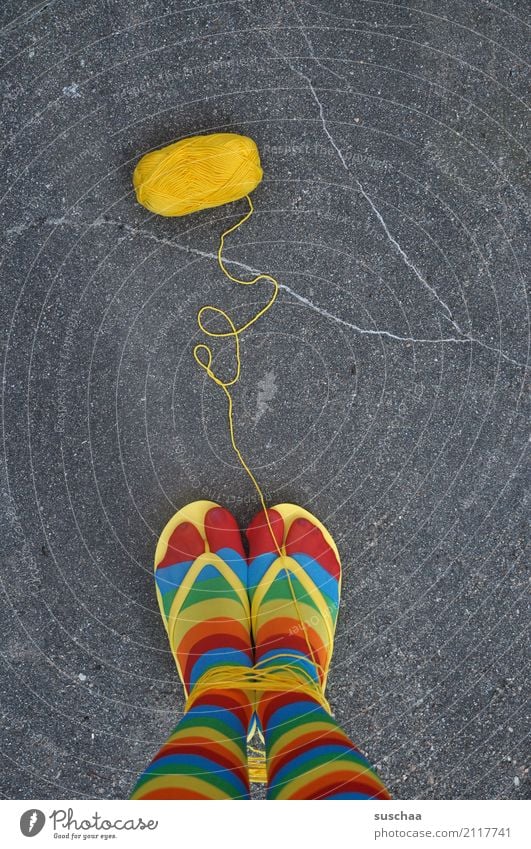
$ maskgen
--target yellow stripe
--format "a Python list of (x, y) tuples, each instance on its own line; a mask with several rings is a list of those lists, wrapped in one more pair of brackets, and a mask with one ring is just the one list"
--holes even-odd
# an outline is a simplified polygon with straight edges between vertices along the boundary
[[(273, 758), (278, 752), (295, 741), (300, 739), (301, 735), (311, 733), (315, 735), (316, 741), (325, 735), (329, 735), (331, 730), (331, 725), (321, 721), (309, 722), (288, 731), (279, 738), (274, 745), (270, 746), (268, 752), (269, 758)], [(262, 705), (266, 700), (265, 696), (262, 700)]]
[(332, 775), (336, 772), (346, 768), (351, 774), (353, 779), (365, 776), (376, 777), (372, 770), (361, 766), (353, 765), (352, 761), (346, 760), (341, 757), (320, 765), (289, 781), (279, 792), (276, 798), (281, 799), (289, 798), (301, 789), (311, 782)]
[(242, 599), (243, 603), (247, 597), (247, 590), (229, 565), (216, 554), (209, 552), (201, 555), (193, 562), (183, 582), (177, 591), (171, 606), (170, 615), (177, 615), (190, 590), (198, 576), (205, 566), (212, 565), (219, 570), (220, 574), (225, 578), (231, 587)]
[(325, 526), (311, 513), (300, 506), (290, 503), (282, 503), (271, 508), (281, 515), (283, 520), (285, 529), (284, 540), (285, 541), (292, 523), (298, 518), (303, 518), (308, 520), (321, 531), (325, 540), (332, 549), (337, 557), (338, 563), (340, 563), (339, 553), (336, 545), (331, 535)]
[(175, 634), (175, 627), (182, 624), (185, 630), (189, 630), (191, 626), (196, 625), (211, 619), (228, 618), (232, 618), (244, 624), (248, 624), (249, 617), (243, 605), (235, 599), (225, 598), (214, 597), (198, 602), (182, 611), (171, 612), (169, 619), (169, 629), (171, 633)]
[(146, 795), (155, 791), (167, 788), (180, 789), (187, 791), (194, 791), (200, 793), (209, 799), (230, 799), (232, 797), (214, 785), (194, 776), (184, 775), (168, 774), (163, 776), (159, 776), (149, 780), (142, 785), (135, 794), (130, 797), (132, 800), (141, 799)]
[(184, 522), (188, 522), (194, 525), (208, 548), (208, 543), (204, 527), (204, 518), (207, 512), (211, 509), (219, 506), (217, 503), (206, 500), (199, 500), (186, 505), (182, 508), (168, 521), (161, 534), (158, 541), (155, 554), (155, 570), (166, 554), (170, 538), (177, 527)]
[(193, 727), (187, 726), (182, 732), (178, 731), (169, 737), (164, 745), (170, 744), (182, 740), (184, 742), (192, 736), (198, 736), (209, 740), (210, 742), (222, 744), (224, 748), (235, 756), (240, 760), (242, 755), (241, 748), (232, 740), (228, 738), (223, 734), (212, 728), (199, 725)]

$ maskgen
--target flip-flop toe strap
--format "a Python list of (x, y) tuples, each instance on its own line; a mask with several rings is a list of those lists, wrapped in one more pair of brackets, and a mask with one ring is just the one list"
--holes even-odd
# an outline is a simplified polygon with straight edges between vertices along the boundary
[[(181, 614), (191, 591), (196, 588), (196, 580), (206, 566), (214, 566), (241, 600), (241, 606), (237, 601), (229, 599), (224, 600), (223, 611), (225, 616), (237, 619), (246, 629), (250, 631), (250, 615), (248, 601), (247, 589), (238, 576), (228, 563), (216, 554), (212, 552), (205, 552), (193, 562), (177, 590), (172, 602), (168, 615), (164, 614), (162, 595), (157, 588), (157, 595), (162, 616), (168, 635), (171, 651), (176, 663), (177, 669), (187, 697), (189, 694), (177, 653), (176, 632), (177, 627), (186, 617)], [(219, 602), (211, 597), (211, 593), (205, 592), (205, 599), (202, 603), (202, 619), (208, 612), (209, 602), (213, 602), (217, 608), (216, 614), (219, 618)], [(196, 619), (190, 619), (191, 626), (195, 623)]]

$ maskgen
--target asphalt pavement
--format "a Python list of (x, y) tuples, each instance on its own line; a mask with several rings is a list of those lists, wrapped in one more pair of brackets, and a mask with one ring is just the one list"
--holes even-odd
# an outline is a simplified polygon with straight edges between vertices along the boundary
[[(361, 0), (267, 1), (58, 0), (6, 2), (0, 8), (2, 120), (0, 185), (2, 362), (1, 573), (0, 793), (7, 798), (122, 798), (182, 714), (183, 698), (158, 611), (151, 572), (156, 538), (171, 515), (190, 499), (209, 498), (231, 508), (244, 528), (260, 505), (230, 446), (224, 397), (192, 360), (198, 307), (209, 302), (244, 320), (264, 302), (267, 286), (245, 289), (224, 279), (214, 261), (220, 232), (245, 212), (245, 201), (179, 219), (156, 218), (135, 202), (131, 174), (142, 153), (195, 133), (227, 131), (251, 135), (259, 146), (265, 178), (253, 195), (256, 215), (227, 242), (226, 256), (236, 273), (270, 272), (282, 286), (275, 307), (242, 338), (242, 378), (234, 392), (237, 440), (271, 504), (296, 501), (324, 520), (337, 541), (344, 566), (343, 598), (328, 693), (336, 718), (375, 764), (396, 798), (524, 798), (529, 792), (526, 752), (528, 746), (526, 517), (528, 513), (529, 317), (526, 289), (526, 3), (446, 0), (394, 4)], [(218, 344), (215, 365), (227, 375), (234, 366), (231, 344)]]

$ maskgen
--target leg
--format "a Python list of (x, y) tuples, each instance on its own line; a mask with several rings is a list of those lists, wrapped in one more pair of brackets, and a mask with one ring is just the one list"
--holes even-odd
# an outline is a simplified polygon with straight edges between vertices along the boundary
[(139, 779), (130, 799), (249, 799), (249, 785), (247, 763), (246, 740), (251, 711), (247, 695), (237, 690), (211, 690), (201, 696), (178, 724), (164, 745)]
[(265, 735), (269, 799), (391, 799), (389, 793), (368, 762), (328, 713), (315, 700), (292, 692), (275, 695), (265, 695), (259, 704), (258, 713)]
[[(246, 583), (247, 567), (239, 530), (232, 514), (212, 502), (200, 501), (186, 506), (173, 517), (162, 532), (155, 555), (155, 581), (160, 610), (186, 696), (192, 695), (196, 684), (205, 674), (215, 672), (216, 667), (251, 668), (253, 657), (250, 633), (250, 614)], [(132, 799), (211, 799), (248, 798), (249, 792), (246, 747), (246, 740), (251, 712), (248, 696), (239, 689), (216, 689), (215, 684), (209, 689), (196, 691), (197, 696), (169, 738), (139, 779), (132, 793)]]
[[(341, 572), (337, 548), (326, 528), (310, 514), (294, 505), (283, 504), (268, 511), (269, 523), (262, 512), (255, 518), (247, 530), (250, 550), (249, 589), (252, 605), (252, 630), (255, 641), (255, 664), (260, 669), (296, 670), (302, 682), (312, 682), (323, 694), (331, 658), (340, 596)], [(258, 705), (258, 717), (265, 736), (269, 799), (389, 799), (390, 795), (368, 762), (311, 692), (292, 689), (287, 691), (263, 693)]]

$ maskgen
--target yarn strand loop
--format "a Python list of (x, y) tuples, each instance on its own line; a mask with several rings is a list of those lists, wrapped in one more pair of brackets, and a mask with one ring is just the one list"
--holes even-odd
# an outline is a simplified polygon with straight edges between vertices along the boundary
[[(236, 440), (234, 421), (234, 402), (230, 390), (240, 379), (241, 367), (240, 336), (270, 310), (277, 298), (279, 289), (278, 281), (271, 274), (259, 273), (249, 281), (235, 276), (227, 269), (223, 257), (226, 236), (237, 230), (250, 218), (255, 210), (250, 196), (246, 195), (249, 209), (241, 219), (222, 233), (217, 253), (218, 265), (227, 278), (236, 283), (246, 286), (254, 285), (261, 280), (269, 281), (273, 286), (273, 291), (267, 303), (250, 319), (238, 328), (233, 320), (225, 310), (208, 304), (201, 307), (197, 315), (198, 326), (205, 335), (211, 338), (233, 338), (235, 348), (235, 370), (232, 379), (224, 380), (216, 374), (212, 366), (213, 352), (208, 344), (199, 343), (194, 346), (193, 353), (196, 362), (207, 374), (210, 379), (224, 391), (228, 405), (228, 422), (231, 445), (240, 463), (252, 482), (256, 490), (266, 517), (272, 539), (275, 539), (269, 520), (265, 498), (257, 479), (244, 458)], [(205, 314), (218, 315), (228, 323), (229, 331), (215, 331), (208, 328), (204, 322)], [(201, 353), (206, 354), (206, 360), (201, 358)]]

